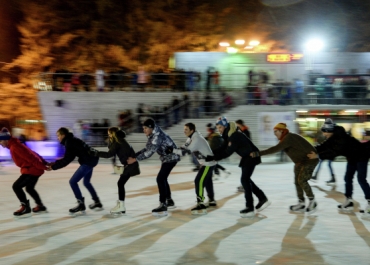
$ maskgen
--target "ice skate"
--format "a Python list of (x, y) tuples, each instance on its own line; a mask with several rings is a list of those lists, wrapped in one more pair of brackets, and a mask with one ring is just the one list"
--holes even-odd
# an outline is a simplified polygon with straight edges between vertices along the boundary
[(365, 218), (370, 218), (370, 201), (368, 201), (368, 204), (364, 210), (360, 210), (360, 213), (362, 213), (362, 216)]
[(317, 204), (315, 200), (316, 199), (311, 199), (313, 200), (310, 200), (308, 205), (306, 209), (307, 214), (311, 214), (315, 212), (316, 212), (317, 208)]
[(240, 192), (244, 192), (244, 187), (241, 185), (237, 187), (237, 191)]
[(207, 214), (207, 208), (205, 204), (203, 203), (205, 202), (200, 201), (200, 203), (199, 201), (195, 207), (191, 209), (191, 214), (194, 215), (203, 215)]
[(212, 207), (217, 207), (217, 202), (213, 199), (209, 199), (207, 203), (205, 204), (207, 208)]
[(326, 184), (329, 186), (335, 186), (336, 184), (336, 182), (335, 175), (333, 174), (331, 179), (328, 181), (326, 181)]
[(264, 199), (260, 200), (259, 201), (257, 205), (255, 207), (256, 211), (259, 212), (260, 212), (266, 208), (271, 204), (271, 200), (270, 202), (266, 196)]
[(315, 182), (317, 182), (317, 176), (315, 175), (311, 177), (310, 180), (310, 181)]
[(114, 216), (119, 216), (125, 214), (126, 211), (125, 206), (125, 202), (123, 201), (118, 200), (117, 203), (117, 205), (110, 210), (110, 213)]
[(167, 209), (167, 205), (164, 203), (160, 203), (160, 205), (156, 208), (152, 210), (152, 215), (158, 217), (163, 217), (168, 215)]
[(290, 206), (290, 212), (299, 213), (304, 213), (305, 209), (305, 202), (301, 200), (299, 200), (298, 204)]
[(241, 217), (246, 218), (251, 218), (255, 216), (255, 212), (253, 208), (250, 207), (246, 207), (246, 208), (240, 211), (240, 213)]
[(84, 198), (81, 199), (83, 200), (77, 200), (77, 206), (73, 208), (69, 209), (69, 211), (70, 215), (75, 216), (84, 215), (87, 213), (85, 212), (86, 208), (84, 202)]
[(98, 197), (97, 199), (94, 200), (94, 203), (90, 204), (89, 207), (91, 209), (96, 211), (100, 211), (104, 209), (103, 206), (100, 201)]
[(166, 200), (166, 204), (168, 209), (175, 209), (176, 208), (175, 203), (173, 200), (174, 199), (169, 198), (167, 199)]
[(21, 202), (21, 206), (20, 209), (19, 209), (13, 213), (16, 218), (25, 218), (30, 217), (32, 216), (31, 211), (31, 209), (29, 205), (29, 201), (28, 200), (25, 202)]
[(46, 207), (45, 206), (41, 204), (42, 205), (36, 205), (36, 207), (32, 208), (32, 212), (36, 214), (45, 213), (47, 213), (48, 212)]
[(338, 205), (338, 210), (344, 212), (353, 212), (354, 208), (354, 204), (352, 198), (347, 198), (345, 202), (342, 204)]

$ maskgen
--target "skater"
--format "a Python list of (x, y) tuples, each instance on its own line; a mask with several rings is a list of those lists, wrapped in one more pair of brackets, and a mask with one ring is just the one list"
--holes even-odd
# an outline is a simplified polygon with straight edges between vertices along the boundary
[(88, 208), (95, 210), (102, 210), (103, 206), (95, 190), (90, 181), (93, 173), (93, 168), (98, 164), (99, 158), (90, 156), (89, 152), (91, 149), (85, 142), (80, 139), (75, 137), (67, 128), (61, 127), (57, 132), (57, 137), (60, 143), (65, 146), (65, 153), (63, 158), (54, 162), (50, 164), (49, 170), (57, 170), (62, 168), (66, 166), (72, 162), (77, 155), (80, 166), (71, 178), (69, 182), (73, 192), (77, 200), (77, 206), (69, 210), (70, 214), (73, 215), (78, 213), (85, 214), (85, 201), (79, 188), (78, 183), (82, 178), (84, 179), (83, 183), (90, 193), (95, 203), (90, 204)]
[[(212, 151), (217, 149), (221, 147), (224, 141), (221, 135), (217, 132), (216, 133), (216, 128), (212, 123), (208, 123), (207, 126), (207, 130), (208, 134), (206, 138), (210, 147)], [(230, 171), (226, 170), (226, 168), (217, 163), (214, 170), (214, 178), (215, 180), (219, 179), (220, 175), (220, 170), (221, 170), (226, 174), (227, 178), (231, 173)]]
[(2, 147), (10, 150), (11, 157), (16, 165), (21, 168), (21, 176), (13, 183), (13, 189), (21, 204), (21, 208), (13, 213), (15, 217), (27, 217), (31, 216), (31, 212), (30, 204), (23, 189), (25, 187), (28, 194), (35, 200), (36, 206), (31, 210), (35, 213), (41, 213), (46, 211), (46, 208), (43, 204), (39, 195), (35, 189), (38, 180), (47, 168), (47, 162), (43, 158), (23, 144), (16, 138), (12, 137), (8, 129), (4, 127), (0, 133), (0, 144)]
[(354, 205), (352, 197), (353, 191), (353, 181), (354, 175), (357, 170), (357, 179), (364, 193), (367, 204), (365, 212), (370, 213), (370, 186), (366, 179), (367, 177), (367, 171), (369, 156), (367, 149), (366, 151), (367, 144), (361, 143), (356, 139), (346, 133), (345, 129), (341, 126), (334, 124), (332, 120), (328, 118), (325, 122), (321, 129), (324, 135), (328, 139), (316, 147), (317, 152), (311, 152), (307, 156), (311, 159), (315, 159), (319, 158), (323, 160), (328, 159), (332, 160), (337, 156), (345, 156), (347, 160), (347, 166), (344, 178), (345, 182), (345, 193), (346, 199), (343, 204), (338, 205), (338, 210), (351, 211), (354, 209)]
[[(235, 122), (238, 127), (241, 131), (242, 132), (252, 141), (251, 134), (249, 130), (248, 126), (245, 125), (243, 120), (239, 119), (240, 120), (236, 120)], [(244, 192), (244, 189), (242, 185), (241, 185), (237, 187), (237, 191), (242, 192)]]
[(239, 119), (235, 121), (236, 124), (241, 131), (242, 132), (251, 140), (252, 140), (250, 131), (249, 130), (248, 126), (245, 125), (243, 120)]
[[(336, 181), (334, 172), (332, 166), (332, 164), (333, 160), (329, 160), (328, 158), (328, 166), (330, 171), (331, 177), (332, 178), (328, 181), (326, 181), (326, 184), (329, 186), (334, 186), (336, 185)], [(316, 169), (316, 170), (311, 178), (311, 181), (316, 182), (318, 179), (318, 174), (321, 168), (321, 167), (323, 160), (319, 159), (319, 163)], [(324, 141), (326, 140), (326, 138), (323, 133), (322, 131), (317, 137), (320, 144)]]
[[(328, 181), (326, 181), (326, 184), (329, 186), (334, 186), (336, 185), (336, 181), (334, 171), (333, 172), (332, 164), (333, 160), (329, 160), (328, 158), (328, 166), (330, 171), (331, 177), (332, 178)], [(323, 160), (320, 159), (319, 162), (318, 167), (317, 165), (316, 171), (311, 178), (312, 181), (316, 182), (318, 179), (318, 174), (320, 170)]]
[[(295, 212), (303, 212), (312, 213), (316, 211), (317, 207), (317, 203), (315, 200), (314, 195), (308, 181), (311, 178), (313, 171), (318, 163), (318, 159), (307, 159), (307, 154), (311, 152), (315, 152), (315, 148), (305, 139), (301, 136), (297, 134), (289, 132), (285, 123), (278, 123), (273, 129), (275, 135), (279, 141), (277, 145), (261, 151), (257, 151), (250, 153), (251, 157), (257, 157), (275, 153), (283, 150), (290, 158), (294, 163), (295, 185), (298, 198), (299, 201), (297, 205), (290, 206), (290, 211)], [(304, 194), (305, 193), (309, 200), (309, 203), (306, 209)]]
[(186, 123), (184, 127), (184, 134), (188, 137), (185, 144), (179, 149), (168, 147), (166, 151), (170, 154), (170, 153), (174, 153), (179, 155), (192, 154), (196, 157), (200, 165), (200, 168), (196, 176), (194, 181), (195, 185), (195, 189), (197, 204), (190, 212), (194, 215), (198, 215), (207, 214), (206, 205), (204, 202), (204, 187), (206, 187), (208, 198), (209, 196), (208, 207), (217, 205), (214, 196), (214, 192), (212, 178), (213, 171), (217, 163), (213, 161), (207, 162), (206, 163), (204, 159), (208, 156), (213, 156), (211, 149), (206, 140), (196, 129), (196, 126), (192, 123)]
[[(223, 134), (227, 131), (227, 147), (225, 150), (219, 149), (219, 151), (215, 150), (214, 156), (207, 156), (206, 161), (210, 161), (214, 160), (218, 161), (230, 156), (235, 152), (242, 157), (239, 165), (242, 171), (241, 182), (245, 190), (246, 208), (240, 211), (241, 217), (253, 217), (255, 214), (255, 209), (259, 212), (268, 207), (271, 203), (263, 192), (251, 179), (255, 166), (261, 163), (261, 159), (258, 157), (254, 158), (250, 157), (250, 153), (254, 151), (258, 151), (258, 148), (239, 130), (234, 122), (230, 122), (224, 117), (220, 117), (216, 123), (218, 131)], [(259, 200), (258, 204), (254, 208), (253, 193), (256, 195)]]
[(126, 212), (125, 203), (125, 185), (129, 178), (140, 174), (140, 170), (138, 161), (128, 166), (127, 161), (128, 157), (135, 157), (135, 153), (132, 147), (128, 143), (125, 139), (126, 135), (124, 131), (121, 130), (117, 127), (110, 127), (108, 130), (108, 135), (110, 144), (108, 152), (103, 152), (95, 150), (91, 152), (93, 156), (97, 156), (103, 158), (109, 158), (114, 157), (117, 155), (120, 161), (124, 166), (123, 171), (120, 176), (118, 183), (118, 198), (117, 205), (110, 210), (111, 214), (123, 214)]
[(168, 177), (172, 170), (180, 159), (180, 156), (173, 153), (167, 155), (165, 151), (168, 147), (177, 148), (176, 144), (174, 142), (160, 127), (156, 125), (153, 119), (149, 118), (143, 122), (143, 133), (147, 136), (148, 140), (145, 148), (135, 154), (136, 158), (132, 157), (128, 158), (127, 162), (129, 165), (134, 163), (138, 161), (141, 161), (150, 157), (156, 152), (160, 157), (161, 162), (162, 162), (160, 170), (157, 176), (157, 182), (159, 193), (159, 199), (160, 203), (158, 207), (152, 210), (152, 214), (155, 216), (166, 216), (168, 213), (166, 208), (172, 209), (176, 207), (174, 202), (171, 196), (171, 192), (170, 187), (168, 183)]

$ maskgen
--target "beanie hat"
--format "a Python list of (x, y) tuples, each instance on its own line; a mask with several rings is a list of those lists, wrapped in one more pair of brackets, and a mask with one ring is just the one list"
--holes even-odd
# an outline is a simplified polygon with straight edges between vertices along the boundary
[(334, 127), (335, 125), (332, 120), (333, 119), (327, 118), (325, 121), (324, 125), (321, 127), (321, 131), (324, 132), (332, 132), (334, 131)]
[(279, 124), (275, 125), (274, 129), (281, 130), (287, 130), (287, 125), (284, 123), (277, 123)]
[(214, 131), (216, 130), (215, 126), (211, 123), (209, 123), (206, 125), (207, 129)]
[(126, 133), (122, 130), (118, 130), (116, 133), (116, 135), (118, 138), (122, 138), (122, 139), (126, 137)]
[(221, 116), (221, 118), (220, 116), (216, 122), (216, 125), (221, 125), (225, 127), (227, 127), (229, 123), (226, 117), (225, 116)]
[(4, 128), (1, 129), (0, 134), (0, 140), (9, 140), (11, 136), (9, 131), (8, 129), (4, 127)]
[(155, 121), (151, 118), (148, 119), (144, 121), (143, 126), (145, 126), (149, 128), (154, 128), (155, 126)]

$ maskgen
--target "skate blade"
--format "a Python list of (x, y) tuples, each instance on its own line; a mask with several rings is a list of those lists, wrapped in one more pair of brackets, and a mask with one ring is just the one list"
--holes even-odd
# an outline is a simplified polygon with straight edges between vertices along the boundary
[(367, 212), (363, 210), (358, 211), (362, 214), (361, 215), (362, 219), (366, 219), (366, 220), (370, 219), (370, 212)]
[(194, 215), (206, 215), (207, 214), (207, 210), (203, 209), (205, 210), (197, 210), (191, 211), (191, 214)]
[(15, 220), (16, 219), (19, 219), (28, 218), (32, 216), (32, 214), (30, 213), (26, 213), (28, 214), (18, 215), (14, 215)]
[(317, 210), (317, 208), (316, 208), (311, 211), (306, 211), (307, 216), (308, 215), (311, 215), (315, 213)]
[(126, 215), (126, 213), (124, 212), (110, 212), (111, 215), (116, 217)]
[(351, 207), (351, 208), (342, 209), (344, 208), (338, 208), (338, 211), (342, 213), (354, 213), (354, 208)]
[(33, 212), (34, 215), (45, 214), (46, 213), (50, 213), (46, 210), (44, 211)]
[(86, 212), (84, 211), (78, 211), (80, 212), (70, 213), (72, 212), (68, 213), (71, 215), (69, 216), (76, 217), (86, 215)]
[(295, 214), (304, 214), (305, 213), (305, 209), (299, 210), (291, 210), (290, 208), (289, 212)]
[(253, 211), (252, 213), (242, 214), (239, 215), (243, 218), (254, 218), (255, 217), (255, 213)]
[(336, 183), (326, 183), (327, 186), (336, 186)]
[(102, 207), (100, 208), (99, 208), (90, 209), (96, 212), (102, 211), (105, 209)]
[(164, 212), (152, 212), (152, 215), (156, 217), (164, 217), (168, 215), (168, 212), (166, 211)]
[(167, 206), (167, 209), (175, 209), (177, 207), (175, 206)]
[(265, 202), (258, 210), (257, 208), (257, 212), (260, 212), (267, 208), (267, 207), (271, 205), (271, 201), (269, 201)]

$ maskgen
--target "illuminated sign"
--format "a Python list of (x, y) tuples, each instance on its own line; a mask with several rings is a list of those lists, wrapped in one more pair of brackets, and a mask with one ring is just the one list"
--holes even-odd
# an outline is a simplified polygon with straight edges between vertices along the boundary
[(299, 60), (303, 57), (303, 54), (268, 54), (267, 56), (267, 60), (268, 62), (277, 63), (284, 63)]

